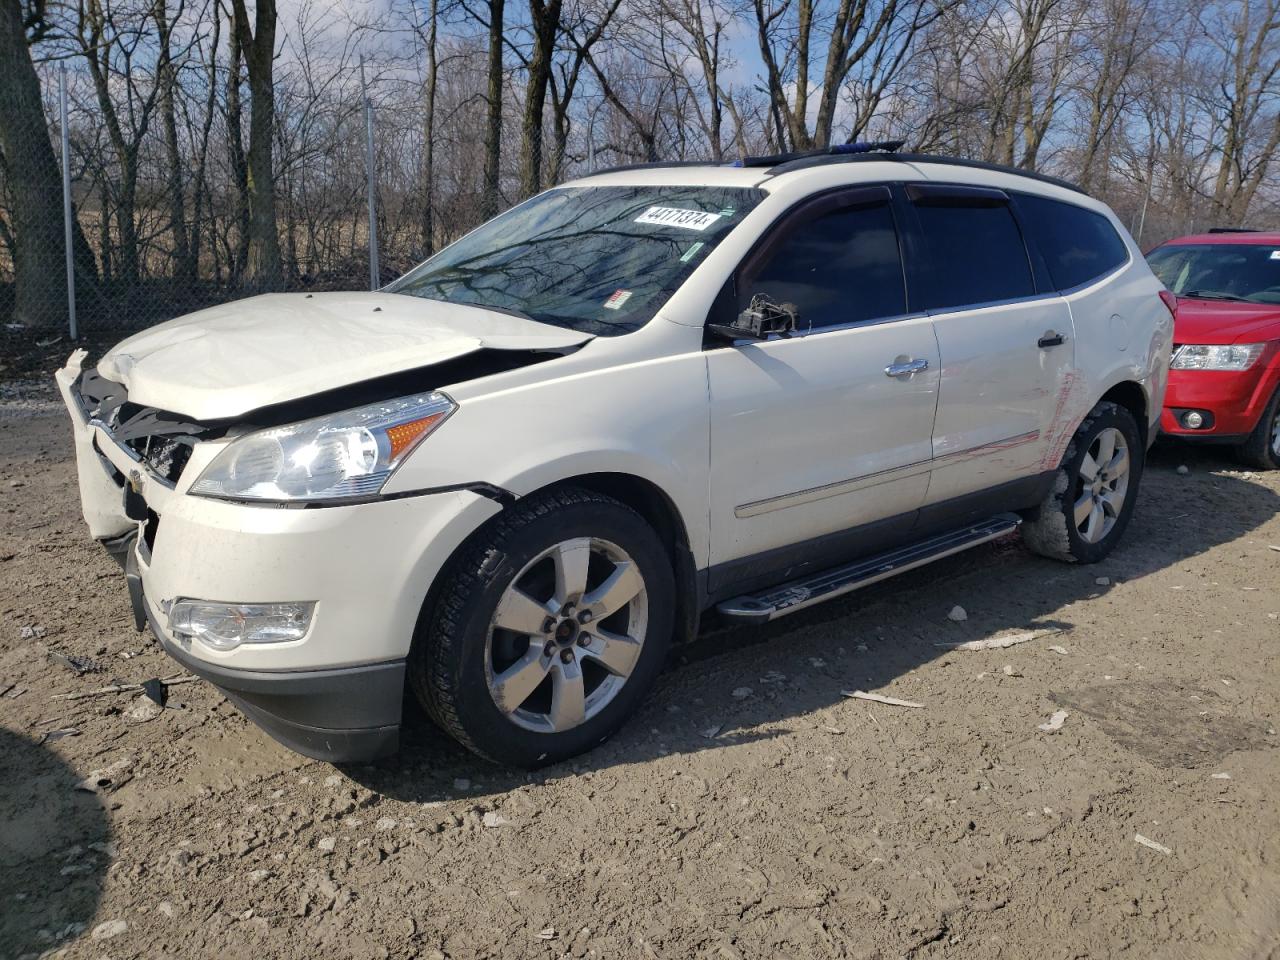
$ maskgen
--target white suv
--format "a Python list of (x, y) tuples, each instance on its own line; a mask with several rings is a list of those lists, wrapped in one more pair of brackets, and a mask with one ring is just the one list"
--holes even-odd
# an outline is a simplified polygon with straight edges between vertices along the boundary
[(83, 510), (91, 532), (124, 561), (136, 617), (182, 665), (216, 685), (269, 733), (299, 752), (330, 760), (367, 759), (396, 749), (406, 681), (433, 718), (467, 747), (500, 763), (534, 766), (580, 753), (610, 735), (645, 697), (673, 640), (691, 637), (706, 610), (729, 620), (763, 622), (1015, 530), (1040, 554), (1094, 562), (1114, 548), (1130, 516), (1165, 390), (1173, 324), (1158, 282), (1109, 208), (1060, 181), (984, 164), (915, 155), (835, 151), (713, 165), (651, 165), (595, 175), (540, 194), (474, 231), (378, 293), (264, 295), (174, 320), (127, 339), (87, 371), (78, 352), (57, 377), (74, 424)]

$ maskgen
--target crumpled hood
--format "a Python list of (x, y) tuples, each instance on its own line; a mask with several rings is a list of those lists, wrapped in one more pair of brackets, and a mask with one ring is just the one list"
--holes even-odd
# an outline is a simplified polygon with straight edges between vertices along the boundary
[(1197, 344), (1230, 344), (1240, 342), (1255, 342), (1280, 338), (1280, 307), (1229, 301), (1209, 301), (1190, 298), (1178, 298), (1175, 322), (1175, 342)]
[(591, 339), (590, 335), (475, 307), (385, 293), (320, 293), (312, 294), (267, 294), (211, 308), (152, 327), (121, 342), (102, 358), (97, 369), (104, 377), (126, 385), (131, 403), (156, 407), (199, 420), (218, 420), (366, 380), (436, 364), (483, 349), (552, 351), (571, 348)]

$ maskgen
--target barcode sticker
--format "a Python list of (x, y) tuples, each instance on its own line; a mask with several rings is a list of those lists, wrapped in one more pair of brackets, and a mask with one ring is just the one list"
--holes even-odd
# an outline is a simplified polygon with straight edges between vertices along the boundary
[(721, 214), (684, 209), (659, 206), (651, 206), (633, 222), (678, 227), (698, 231), (704, 230), (721, 218)]

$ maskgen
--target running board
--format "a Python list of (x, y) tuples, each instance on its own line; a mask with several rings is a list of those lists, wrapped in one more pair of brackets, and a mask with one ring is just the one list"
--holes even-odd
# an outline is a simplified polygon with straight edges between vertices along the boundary
[(847, 564), (830, 569), (752, 594), (743, 595), (720, 603), (716, 608), (723, 617), (736, 622), (764, 623), (834, 598), (1006, 535), (1016, 530), (1021, 521), (1015, 514), (1001, 514), (980, 522)]

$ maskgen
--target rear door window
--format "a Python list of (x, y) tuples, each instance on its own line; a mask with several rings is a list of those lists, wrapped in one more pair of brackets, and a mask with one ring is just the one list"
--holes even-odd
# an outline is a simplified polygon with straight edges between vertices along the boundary
[(1128, 261), (1128, 249), (1108, 219), (1100, 214), (1069, 203), (1031, 195), (1020, 195), (1016, 201), (1030, 235), (1044, 258), (1056, 288), (1062, 290), (1081, 286), (1101, 277)]
[(739, 309), (747, 308), (754, 296), (762, 294), (778, 303), (793, 303), (798, 309), (798, 326), (801, 331), (902, 315), (906, 312), (905, 285), (894, 218), (885, 191), (886, 202), (841, 207), (792, 224), (764, 262), (749, 268), (739, 288)]
[(924, 252), (917, 274), (922, 286), (927, 310), (957, 309), (981, 304), (1032, 296), (1036, 291), (1028, 255), (1019, 227), (1002, 192), (959, 188), (953, 193), (931, 186), (928, 190), (908, 188), (920, 226)]

